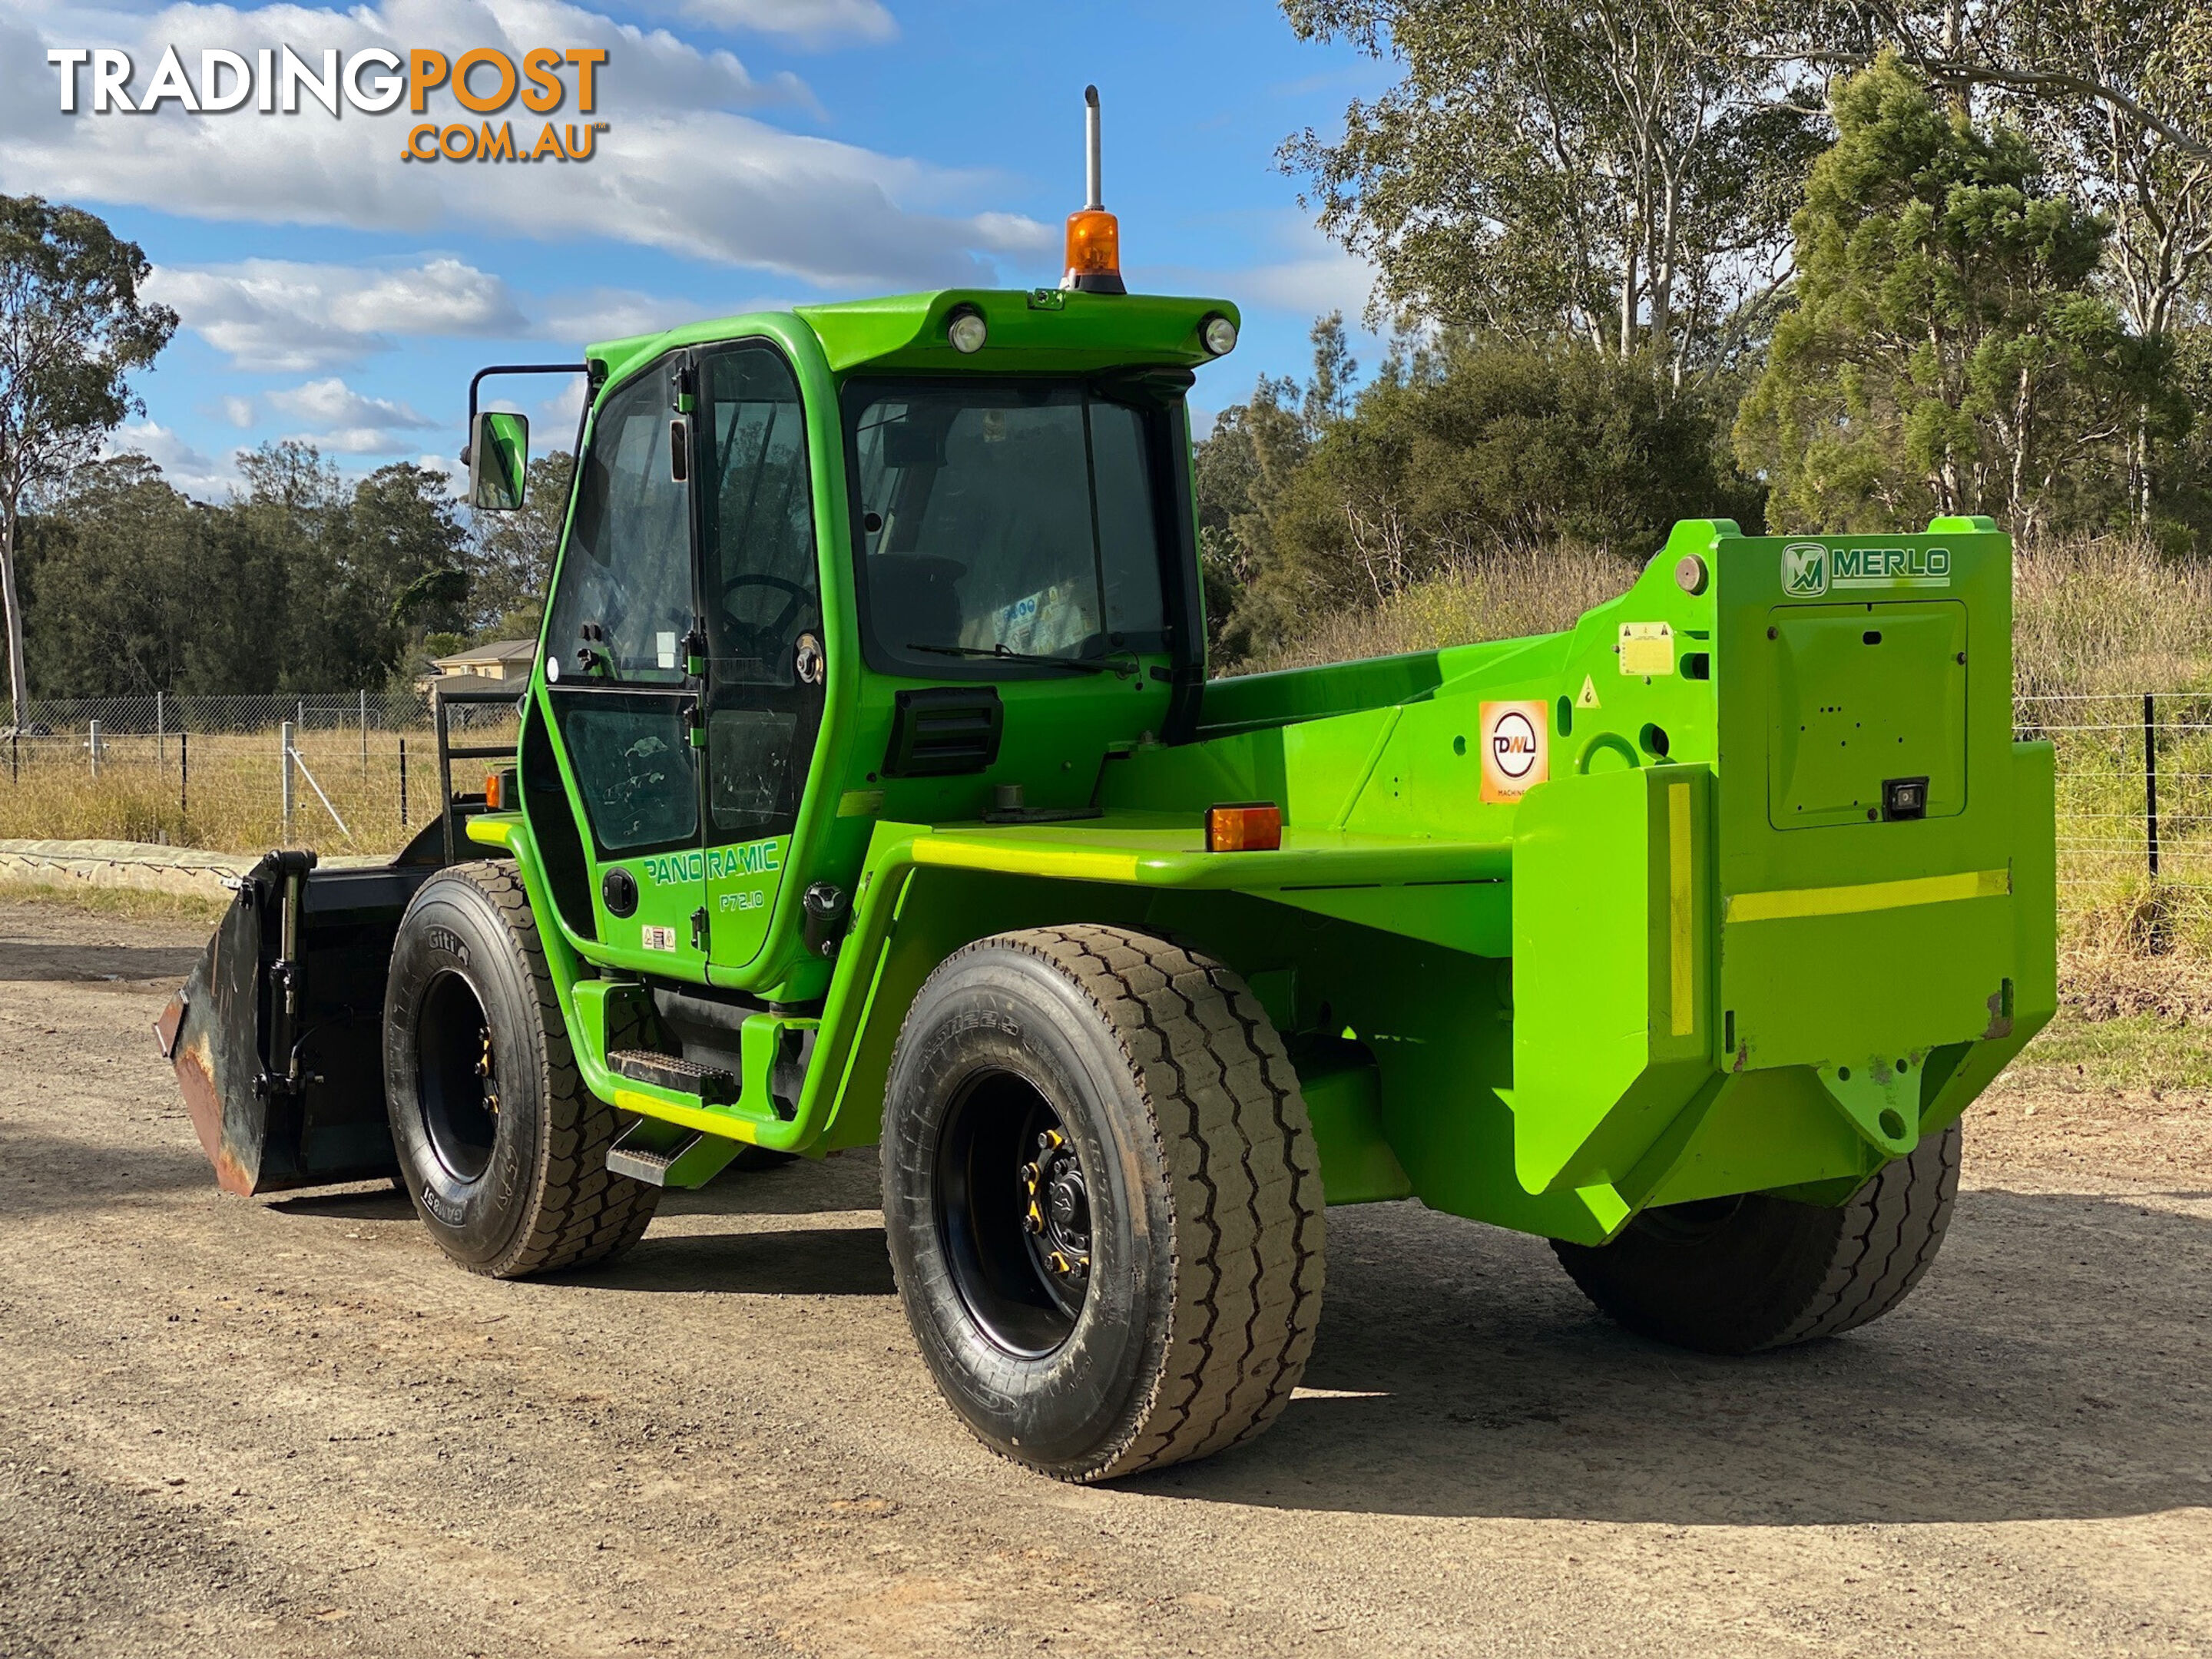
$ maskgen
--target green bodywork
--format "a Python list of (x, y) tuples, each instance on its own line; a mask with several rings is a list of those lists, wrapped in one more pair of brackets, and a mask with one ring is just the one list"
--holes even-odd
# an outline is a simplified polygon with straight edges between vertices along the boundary
[[(726, 319), (592, 349), (598, 407), (629, 377), (682, 348), (741, 338), (774, 342), (793, 367), (805, 404), (826, 664), (820, 727), (792, 833), (732, 848), (589, 862), (590, 927), (555, 902), (545, 845), (586, 812), (564, 752), (567, 825), (548, 824), (542, 805), (471, 819), (470, 836), (515, 863), (530, 894), (584, 1080), (680, 1157), (672, 1183), (706, 1180), (745, 1143), (813, 1155), (874, 1141), (900, 1022), (923, 979), (954, 949), (1006, 928), (1112, 922), (1193, 939), (1244, 976), (1290, 1045), (1312, 1114), (1332, 1203), (1401, 1198), (1540, 1235), (1595, 1243), (1644, 1206), (1760, 1189), (1839, 1203), (1881, 1164), (1954, 1120), (2055, 1008), (2052, 750), (2012, 740), (2009, 543), (1985, 520), (1941, 520), (1920, 537), (1748, 538), (1726, 521), (1684, 522), (1629, 592), (1562, 634), (1203, 684), (1188, 659), (1138, 659), (1111, 672), (1003, 679), (1004, 739), (988, 770), (944, 778), (883, 775), (896, 693), (932, 684), (872, 672), (860, 650), (841, 387), (851, 374), (1073, 374), (1207, 362), (1198, 331), (1225, 302), (1054, 293), (954, 292)], [(605, 1056), (645, 993), (641, 975), (746, 994), (740, 1097), (723, 1105), (611, 1073)], [(1521, 703), (1540, 727), (1548, 777), (1514, 799), (1483, 799), (1484, 746), (1498, 703)], [(1205, 810), (1252, 800), (1282, 807), (1279, 852), (1205, 852)], [(800, 895), (822, 881), (853, 896), (833, 960), (805, 947)], [(1015, 782), (1031, 808), (1103, 809), (1065, 823), (986, 823), (994, 787)], [(945, 344), (945, 319), (960, 306), (985, 313), (990, 343), (965, 358)], [(636, 877), (637, 914), (610, 916), (599, 889), (611, 862)], [(1925, 779), (1922, 817), (1886, 812), (1885, 782)], [(554, 725), (541, 651), (529, 716)]]

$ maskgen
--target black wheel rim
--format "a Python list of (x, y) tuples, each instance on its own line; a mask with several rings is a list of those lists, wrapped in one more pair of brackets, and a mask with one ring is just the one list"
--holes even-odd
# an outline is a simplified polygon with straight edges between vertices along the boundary
[(1040, 1358), (1059, 1349), (1073, 1333), (1087, 1295), (1091, 1269), (1091, 1184), (1059, 1111), (1031, 1080), (1012, 1072), (992, 1071), (974, 1075), (961, 1086), (946, 1115), (936, 1159), (936, 1221), (955, 1286), (975, 1324), (995, 1346), (1018, 1358)]
[(489, 1166), (496, 1137), (500, 1102), (490, 1026), (475, 989), (463, 975), (448, 972), (436, 976), (425, 994), (417, 1039), (417, 1095), (423, 1127), (434, 1154), (450, 1176), (465, 1183), (477, 1182)]

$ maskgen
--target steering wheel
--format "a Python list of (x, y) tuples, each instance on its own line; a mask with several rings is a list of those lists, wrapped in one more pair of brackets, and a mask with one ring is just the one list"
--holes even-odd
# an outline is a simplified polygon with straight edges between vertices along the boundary
[[(788, 631), (813, 596), (809, 589), (797, 581), (763, 573), (743, 573), (728, 579), (723, 585), (722, 601), (724, 620), (732, 629), (750, 636), (757, 657), (765, 659), (771, 649), (780, 650), (787, 642)], [(731, 611), (730, 600), (737, 590), (748, 586), (764, 586), (783, 591), (791, 598), (772, 621), (757, 626), (739, 622)]]

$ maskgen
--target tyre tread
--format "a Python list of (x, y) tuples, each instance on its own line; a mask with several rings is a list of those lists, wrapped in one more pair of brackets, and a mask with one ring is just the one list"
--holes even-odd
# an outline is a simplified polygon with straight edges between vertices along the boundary
[(471, 883), (492, 905), (503, 922), (536, 996), (543, 1046), (538, 1084), (549, 1105), (549, 1131), (543, 1139), (533, 1211), (507, 1249), (486, 1262), (462, 1264), (488, 1276), (507, 1279), (549, 1273), (611, 1260), (641, 1239), (657, 1209), (659, 1189), (607, 1171), (605, 1157), (617, 1132), (616, 1110), (585, 1087), (548, 967), (535, 916), (518, 872), (504, 863), (483, 860), (452, 866), (437, 878)]
[(946, 962), (987, 946), (1014, 948), (1043, 958), (1082, 988), (1121, 1044), (1149, 1108), (1161, 1165), (1169, 1171), (1176, 1272), (1166, 1353), (1147, 1395), (1125, 1419), (1120, 1437), (1085, 1469), (1061, 1477), (1086, 1482), (1116, 1479), (1218, 1451), (1260, 1433), (1287, 1405), (1310, 1353), (1325, 1285), (1323, 1194), (1310, 1120), (1279, 1036), (1242, 981), (1222, 963), (1176, 943), (1115, 927), (1086, 924), (1026, 929), (978, 941)]

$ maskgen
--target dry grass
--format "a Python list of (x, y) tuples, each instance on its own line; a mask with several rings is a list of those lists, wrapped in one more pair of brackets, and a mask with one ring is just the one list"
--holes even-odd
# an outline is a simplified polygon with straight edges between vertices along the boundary
[[(2113, 538), (2055, 541), (2019, 548), (2014, 564), (2014, 679), (2022, 728), (2049, 738), (2057, 750), (2062, 921), (2070, 979), (2094, 988), (2088, 1002), (2113, 1018), (2149, 1010), (2132, 990), (2128, 963), (2145, 963), (2178, 985), (2185, 962), (2212, 959), (2212, 571), (2164, 558), (2140, 539)], [(2161, 878), (2154, 888), (2148, 877), (2143, 693), (2155, 696)]]
[(1585, 611), (1617, 597), (1632, 584), (1641, 567), (1607, 551), (1574, 544), (1541, 550), (1501, 551), (1465, 559), (1436, 579), (1407, 587), (1373, 609), (1339, 610), (1316, 619), (1311, 629), (1287, 645), (1235, 665), (1237, 672), (1260, 672), (1553, 632), (1571, 627)]
[(2148, 543), (2134, 538), (2069, 538), (2021, 545), (2014, 555), (2014, 682), (2017, 694), (2030, 697), (2203, 687), (2212, 669), (2212, 570), (2163, 558)]
[(219, 924), (229, 906), (228, 898), (125, 888), (94, 887), (82, 882), (48, 883), (0, 878), (0, 905), (33, 904), (132, 921), (174, 921), (210, 929)]
[[(434, 735), (370, 732), (366, 750), (359, 732), (308, 732), (295, 742), (306, 773), (296, 777), (289, 834), (283, 813), (283, 769), (279, 736), (274, 732), (240, 735), (195, 734), (185, 747), (189, 771), (182, 770), (177, 737), (122, 736), (106, 738), (96, 777), (82, 733), (0, 745), (0, 838), (117, 839), (253, 854), (280, 844), (310, 847), (327, 854), (394, 853), (436, 812), (440, 799)], [(460, 763), (455, 766), (456, 785), (470, 788), (482, 776), (483, 763)], [(466, 742), (513, 741), (512, 723), (503, 730), (471, 732)], [(403, 816), (401, 744), (404, 743), (406, 798)], [(327, 807), (307, 780), (309, 775), (330, 799)]]

